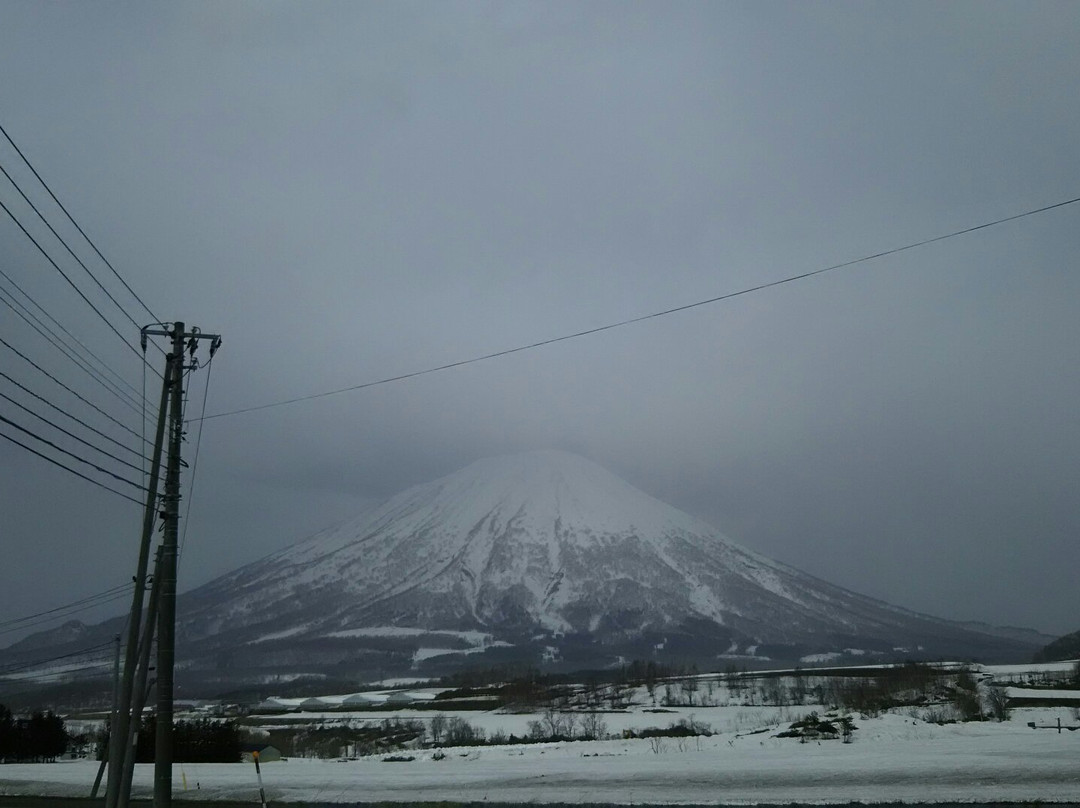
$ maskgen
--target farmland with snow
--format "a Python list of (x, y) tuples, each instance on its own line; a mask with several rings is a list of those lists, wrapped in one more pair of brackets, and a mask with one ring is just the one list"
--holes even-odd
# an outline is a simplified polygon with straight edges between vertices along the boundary
[[(270, 802), (475, 801), (602, 803), (767, 803), (1080, 801), (1080, 696), (1073, 662), (1039, 666), (900, 666), (667, 676), (647, 681), (563, 682), (530, 688), (519, 682), (453, 688), (416, 686), (307, 698), (268, 698), (238, 718), (249, 739), (291, 746), (285, 760), (263, 764), (262, 773)], [(79, 760), (50, 764), (19, 764), (0, 767), (0, 795), (88, 796), (98, 764)], [(257, 799), (255, 771), (249, 763), (174, 765), (174, 792), (181, 801)], [(133, 796), (147, 797), (152, 789), (152, 765), (137, 767)], [(319, 758), (304, 744), (317, 735), (324, 744)], [(995, 714), (995, 694), (1006, 695), (1001, 714)], [(213, 705), (192, 705), (196, 713)]]

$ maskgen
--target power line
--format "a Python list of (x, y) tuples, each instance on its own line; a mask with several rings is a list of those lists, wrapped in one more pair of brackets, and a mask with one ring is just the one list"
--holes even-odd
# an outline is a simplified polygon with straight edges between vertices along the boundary
[(91, 402), (51, 374), (5, 340), (0, 336), (0, 343), (9, 349), (41, 373), (109, 420), (135, 437), (142, 439), (139, 434)]
[(351, 386), (264, 404), (204, 416), (203, 420), (215, 419), (308, 401), (391, 383), (464, 366), (598, 333), (712, 304), (820, 275), (978, 231), (1080, 202), (1080, 196), (1071, 199), (998, 219), (840, 263), (687, 304), (577, 332), (421, 370)]
[(0, 124), (0, 131), (29, 169), (89, 245), (127, 290), (151, 317), (153, 321), (160, 322), (160, 318), (150, 310), (146, 303), (141, 299), (113, 266), (105, 257), (64, 206), (27, 158), (5, 129)]
[(11, 618), (0, 622), (0, 630), (15, 624), (32, 620), (48, 615), (68, 610), (94, 600), (113, 595), (118, 592), (130, 590), (133, 585), (132, 581), (109, 588), (101, 592), (78, 599), (69, 603), (46, 610), (16, 618)]
[(100, 607), (128, 596), (132, 585), (127, 586), (107, 597), (102, 597), (75, 608), (68, 608), (63, 611), (55, 610), (56, 614), (47, 613), (34, 619), (25, 618), (19, 623), (0, 628), (0, 635), (21, 631), (27, 631), (38, 626), (55, 622), (58, 620), (65, 619), (77, 613)]
[(141, 501), (129, 496), (83, 474), (37, 451), (23, 443), (8, 435), (0, 432), (0, 436), (39, 457), (97, 486), (113, 493), (138, 505), (144, 505)]
[(114, 297), (87, 266), (75, 253), (63, 238), (48, 221), (4, 167), (0, 163), (0, 170), (49, 230), (79, 265), (90, 277), (98, 287), (118, 309), (136, 328), (140, 327), (138, 323)]
[(32, 662), (22, 663), (0, 667), (0, 676), (6, 676), (12, 673), (29, 669), (54, 662), (75, 657), (90, 655), (92, 652), (99, 651), (108, 647), (115, 647), (114, 642), (111, 640), (106, 642), (77, 651), (41, 660), (37, 660)]
[[(76, 337), (47, 311), (28, 293), (1, 268), (0, 275), (28, 301), (45, 317), (74, 343), (79, 346), (86, 355), (95, 361), (102, 368), (110, 373), (121, 383), (134, 393), (138, 393), (135, 389), (123, 376), (113, 369)], [(50, 329), (49, 329), (59, 341), (64, 341)]]
[(11, 685), (26, 683), (36, 683), (53, 681), (60, 677), (68, 677), (74, 674), (85, 673), (89, 671), (103, 671), (103, 676), (113, 662), (110, 657), (104, 657), (98, 661), (75, 667), (66, 667), (62, 670), (29, 674), (21, 674), (9, 677), (0, 672), (0, 684)]
[(0, 629), (0, 635), (9, 634), (14, 632), (29, 631), (43, 625), (47, 625), (69, 617), (77, 613), (104, 606), (108, 604), (128, 597), (128, 592), (120, 592), (110, 597), (101, 599), (85, 606), (52, 616), (44, 617), (7, 628)]
[(70, 348), (61, 344), (58, 340), (47, 331), (47, 328), (37, 317), (14, 298), (10, 298), (4, 290), (0, 289), (0, 301), (16, 314), (43, 338), (56, 348), (68, 359), (80, 369), (101, 385), (110, 393), (127, 406), (139, 413), (139, 407), (138, 402), (132, 399), (114, 383), (73, 353)]
[(0, 392), (0, 396), (39, 420), (76, 441), (142, 474), (142, 468), (122, 459), (76, 435), (27, 407), (4, 393)]
[(120, 332), (112, 323), (82, 291), (71, 279), (68, 275), (45, 250), (41, 245), (0, 199), (0, 208), (6, 213), (38, 250), (60, 274), (69, 285), (123, 343), (135, 354), (140, 357), (140, 361), (146, 361), (139, 352)]
[(144, 492), (148, 490), (144, 486), (126, 479), (76, 454), (57, 445), (49, 440), (5, 417), (0, 414), (0, 421), (9, 425), (38, 441), (47, 445), (53, 449), (93, 468), (97, 471)]
[(184, 518), (184, 525), (178, 548), (178, 559), (182, 558), (186, 537), (194, 491), (203, 429), (203, 422), (207, 401), (213, 359), (212, 357), (206, 366), (207, 372), (201, 409), (200, 416), (197, 420), (199, 424), (188, 488), (188, 495)]
[(76, 416), (71, 414), (47, 399), (31, 390), (1, 370), (0, 376), (41, 402), (79, 424), (93, 433), (132, 454), (145, 460), (149, 461), (150, 459), (90, 425)]
[[(4, 433), (0, 433), (0, 437), (2, 437), (29, 451), (33, 454), (44, 459), (73, 474), (96, 485), (133, 502), (138, 505), (143, 505), (141, 501), (116, 490), (97, 481), (51, 458)], [(38, 437), (21, 427), (0, 415), (0, 421), (10, 424), (21, 431), (26, 432), (32, 436)], [(143, 488), (136, 484), (122, 478), (116, 477), (122, 481), (137, 488)], [(72, 456), (89, 465), (94, 465), (73, 455)], [(117, 477), (110, 472), (105, 471), (109, 476)], [(63, 450), (59, 450), (66, 454), (72, 454)], [(104, 471), (95, 465), (94, 467), (99, 470)], [(44, 442), (49, 443), (48, 441), (38, 438)]]

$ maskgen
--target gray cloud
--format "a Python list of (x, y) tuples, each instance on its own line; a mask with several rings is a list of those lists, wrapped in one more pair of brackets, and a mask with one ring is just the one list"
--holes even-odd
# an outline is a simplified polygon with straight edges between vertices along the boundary
[[(483, 4), (147, 5), (9, 4), (0, 38), (4, 124), (111, 260), (158, 313), (225, 334), (211, 383), (209, 411), (219, 412), (378, 379), (605, 324), (825, 266), (1075, 196), (1079, 188), (1076, 5), (1050, 4)], [(1078, 289), (1076, 210), (1067, 208), (774, 290), (509, 357), (350, 394), (205, 423), (181, 586), (186, 588), (340, 519), (378, 498), (491, 454), (554, 446), (588, 455), (652, 494), (713, 521), (743, 544), (844, 586), (947, 617), (1075, 630), (1071, 575), (1078, 565), (1076, 504)], [(0, 452), (13, 480), (0, 494), (7, 563), (0, 574), (0, 609), (18, 615), (110, 587), (132, 574), (137, 511), (7, 445)], [(137, 367), (6, 222), (0, 231), (3, 265), (142, 385)], [(5, 317), (3, 331), (29, 346), (32, 338)]]

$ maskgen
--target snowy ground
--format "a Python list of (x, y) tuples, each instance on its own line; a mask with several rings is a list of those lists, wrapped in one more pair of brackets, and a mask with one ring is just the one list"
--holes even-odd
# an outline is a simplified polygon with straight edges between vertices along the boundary
[[(351, 761), (293, 760), (264, 764), (263, 777), (270, 802), (463, 801), (653, 803), (767, 803), (1080, 801), (1080, 732), (1029, 729), (1026, 722), (1076, 724), (1068, 709), (1017, 710), (1011, 722), (934, 725), (900, 714), (856, 720), (855, 742), (824, 741), (807, 743), (774, 737), (778, 726), (758, 734), (739, 734), (728, 730), (710, 738), (664, 739), (660, 748), (648, 739), (449, 749), (436, 761), (431, 750), (406, 753), (412, 761), (391, 762), (383, 755)], [(88, 796), (98, 765), (87, 760), (52, 764), (0, 766), (0, 795)], [(185, 764), (173, 769), (177, 799), (254, 801), (258, 796), (254, 766), (242, 764)], [(722, 724), (739, 720), (734, 708), (693, 709), (696, 719)], [(149, 796), (152, 791), (152, 765), (136, 767), (134, 796)], [(474, 722), (510, 730), (509, 716), (472, 714)], [(758, 708), (755, 717), (743, 709), (744, 733), (754, 717), (772, 722), (776, 708)], [(675, 714), (653, 714), (657, 726), (692, 712), (688, 708)]]
[[(765, 680), (750, 680), (734, 693), (717, 675), (696, 676), (695, 706), (657, 708), (657, 696), (640, 687), (629, 694), (629, 709), (600, 714), (610, 736), (688, 721), (711, 728), (712, 737), (615, 740), (414, 750), (341, 761), (295, 759), (263, 764), (263, 778), (270, 801), (319, 803), (477, 801), (536, 803), (720, 803), (977, 802), (1080, 802), (1080, 732), (1042, 728), (1080, 725), (1078, 706), (1015, 707), (1008, 722), (928, 723), (928, 707), (904, 708), (873, 718), (852, 717), (857, 728), (850, 745), (834, 739), (804, 743), (775, 734), (812, 711), (825, 715), (822, 706), (760, 706)], [(436, 713), (429, 709), (378, 710), (393, 701), (430, 702), (438, 690), (419, 689), (305, 699), (270, 700), (264, 707), (290, 710), (251, 715), (244, 722), (255, 731), (296, 724), (368, 726), (390, 719), (430, 722)], [(74, 761), (52, 764), (0, 766), (0, 795), (88, 796), (98, 768), (94, 761)], [(255, 769), (251, 764), (177, 764), (174, 768), (174, 789), (177, 799), (255, 801), (258, 797)], [(985, 680), (1009, 685), (1013, 697), (1077, 694), (1030, 687), (1037, 677), (1070, 671), (1074, 662), (1039, 666), (996, 666), (977, 669)], [(537, 713), (447, 711), (442, 715), (461, 718), (487, 734), (525, 736)], [(136, 767), (133, 796), (151, 796), (153, 766)]]

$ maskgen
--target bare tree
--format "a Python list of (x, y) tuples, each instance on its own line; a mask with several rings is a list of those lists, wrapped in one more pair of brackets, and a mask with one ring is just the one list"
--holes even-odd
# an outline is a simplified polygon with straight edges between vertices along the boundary
[(563, 735), (567, 738), (573, 739), (578, 722), (578, 716), (573, 713), (565, 713), (563, 716)]
[(455, 715), (448, 720), (445, 732), (447, 745), (464, 745), (483, 742), (486, 733), (482, 728), (474, 726), (467, 721)]
[(694, 696), (698, 689), (698, 681), (695, 675), (691, 674), (681, 680), (680, 684), (685, 706), (694, 706)]
[(430, 731), (433, 743), (436, 744), (440, 743), (446, 729), (447, 721), (447, 716), (442, 713), (436, 713), (432, 718), (430, 722)]
[(790, 692), (792, 700), (796, 705), (804, 705), (808, 691), (807, 680), (805, 675), (801, 668), (796, 667), (793, 672)]
[(771, 703), (776, 706), (786, 706), (786, 690), (779, 676), (775, 676), (766, 679), (764, 683), (763, 703)]
[(581, 715), (581, 732), (583, 740), (600, 740), (607, 736), (608, 730), (606, 723), (600, 713), (592, 712)]
[(997, 686), (991, 685), (987, 691), (987, 700), (991, 714), (996, 721), (1001, 722), (1009, 720), (1011, 712), (1007, 690), (1004, 686)]

